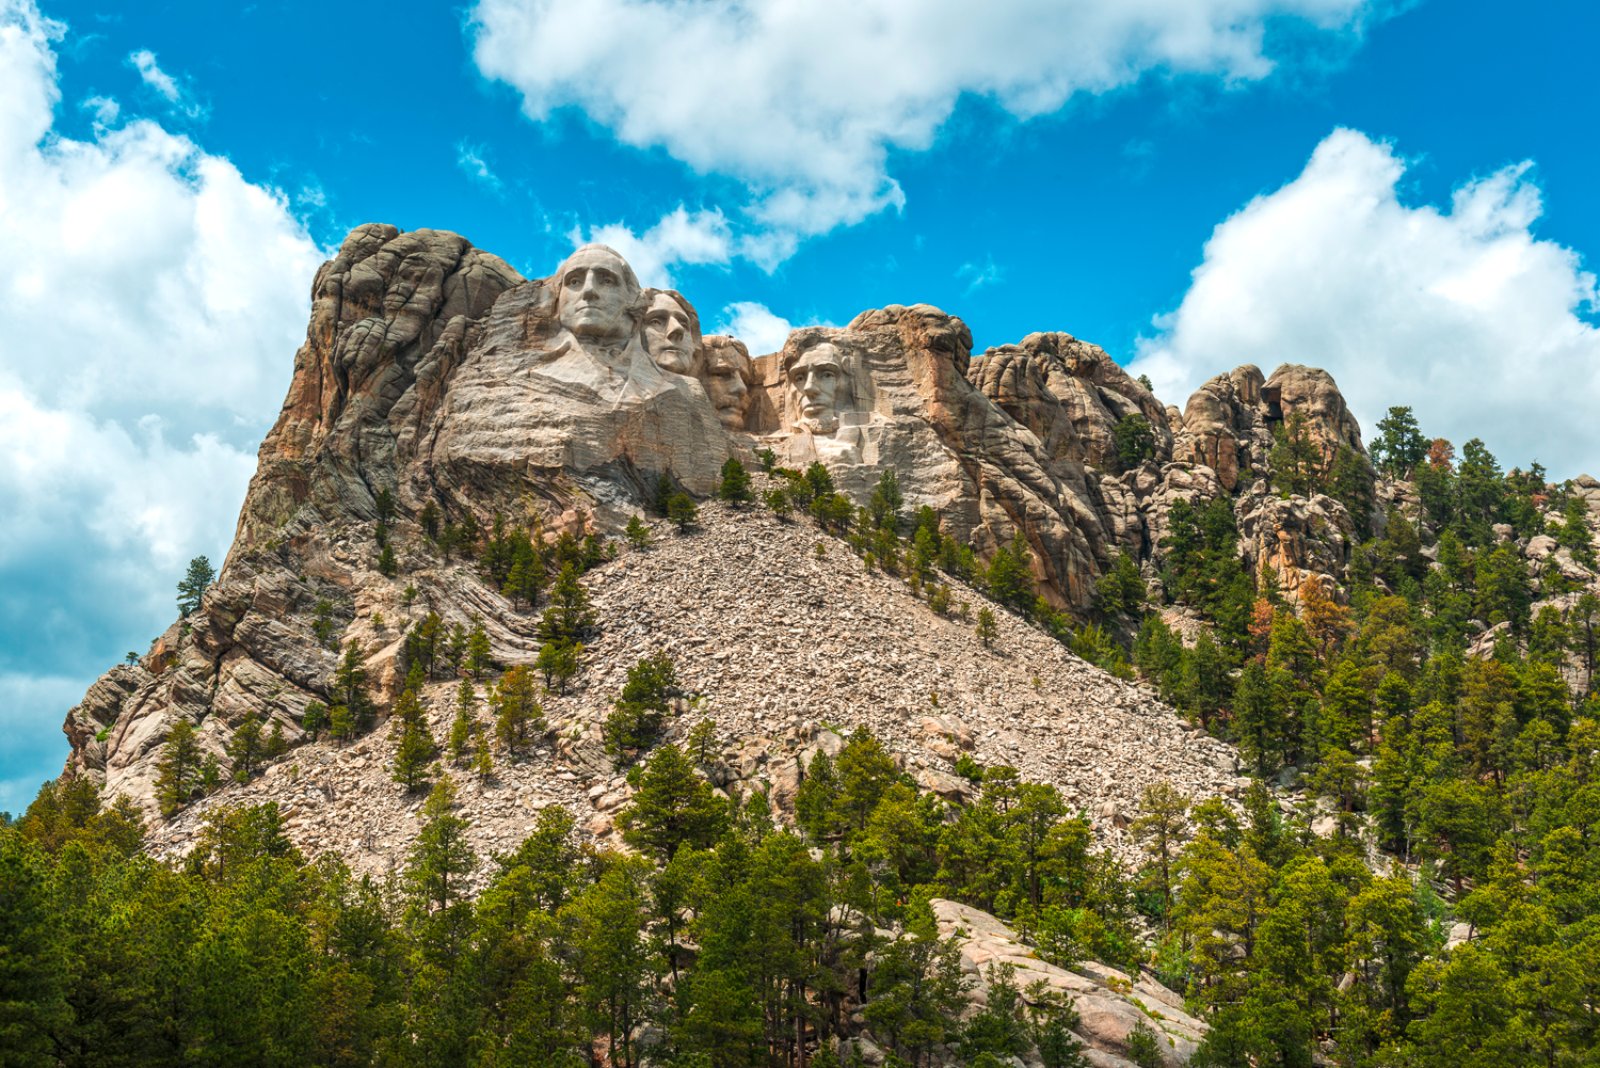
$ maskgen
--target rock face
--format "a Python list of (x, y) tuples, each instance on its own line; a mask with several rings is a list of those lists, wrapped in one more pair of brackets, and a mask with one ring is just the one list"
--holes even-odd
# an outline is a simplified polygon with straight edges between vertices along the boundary
[(1145, 973), (1136, 978), (1102, 964), (1087, 962), (1081, 973), (1044, 962), (1001, 921), (981, 910), (953, 901), (934, 899), (930, 903), (941, 937), (955, 937), (960, 948), (963, 971), (974, 984), (973, 1005), (985, 1004), (989, 968), (1010, 966), (1021, 991), (1042, 980), (1047, 990), (1067, 996), (1082, 1018), (1077, 1034), (1085, 1042), (1090, 1062), (1100, 1068), (1131, 1068), (1134, 1062), (1126, 1058), (1129, 1034), (1141, 1024), (1156, 1033), (1164, 1065), (1175, 1068), (1188, 1064), (1207, 1031), (1207, 1025), (1185, 1013), (1182, 998)]
[(1052, 460), (1091, 465), (1104, 471), (1116, 468), (1115, 427), (1124, 419), (1136, 415), (1148, 421), (1154, 436), (1153, 458), (1161, 462), (1171, 456), (1172, 438), (1166, 408), (1140, 383), (1129, 376), (1101, 348), (1062, 332), (1030, 334), (1018, 344), (989, 349), (973, 366), (970, 377), (980, 390), (1039, 438)]
[[(793, 333), (781, 352), (755, 361), (760, 401), (752, 407), (765, 418), (755, 428), (790, 466), (824, 461), (843, 490), (864, 499), (885, 469), (895, 470), (911, 505), (930, 505), (943, 514), (953, 535), (970, 542), (984, 558), (1020, 533), (1029, 545), (1042, 594), (1058, 606), (1082, 612), (1090, 605), (1094, 580), (1111, 560), (1115, 529), (1103, 519), (1098, 480), (1087, 478), (1080, 462), (1054, 459), (1040, 438), (969, 381), (971, 336), (964, 322), (929, 305), (893, 306), (860, 314), (845, 328), (810, 328)], [(1046, 393), (1034, 395), (1042, 404), (1053, 401)]]
[[(863, 504), (885, 470), (897, 472), (908, 506), (937, 508), (947, 533), (974, 546), (981, 561), (1020, 534), (1044, 599), (1079, 617), (1091, 611), (1095, 581), (1121, 552), (1154, 569), (1174, 502), (1235, 495), (1248, 549), (1288, 573), (1332, 568), (1349, 549), (1349, 518), (1327, 498), (1280, 500), (1239, 477), (1264, 461), (1276, 423), (1301, 410), (1319, 444), (1360, 448), (1359, 433), (1330, 378), (1309, 368), (1283, 367), (1268, 380), (1248, 366), (1206, 384), (1179, 417), (1094, 346), (1063, 333), (1037, 333), (974, 359), (963, 321), (925, 304), (865, 311), (844, 327), (795, 330), (780, 352), (753, 360), (737, 338), (703, 337), (693, 304), (678, 292), (643, 289), (622, 257), (599, 245), (579, 249), (548, 278), (529, 280), (453, 233), (358, 227), (315, 279), (309, 327), (282, 412), (265, 440), (225, 567), (195, 614), (171, 628), (139, 663), (111, 670), (68, 715), (69, 767), (152, 808), (159, 745), (179, 718), (195, 724), (203, 750), (227, 769), (225, 746), (239, 724), (252, 715), (297, 743), (308, 704), (327, 700), (340, 649), (355, 645), (383, 706), (393, 697), (404, 628), (430, 607), (450, 625), (482, 621), (503, 664), (532, 661), (531, 620), (477, 572), (438, 549), (440, 531), (503, 528), (539, 533), (616, 533), (664, 488), (709, 495), (726, 460), (770, 447), (789, 466), (825, 462), (841, 490)], [(792, 686), (771, 665), (812, 658), (814, 642), (737, 673), (761, 680), (739, 700), (776, 718), (741, 723), (756, 741), (727, 781), (734, 787), (789, 748), (823, 744), (801, 730), (808, 709), (829, 708), (830, 722), (866, 722), (837, 698), (865, 692), (872, 664), (895, 664), (870, 698), (906, 718), (881, 724), (932, 790), (959, 792), (946, 751), (965, 719), (937, 738), (896, 726), (934, 714), (923, 702), (953, 685), (932, 669), (947, 653), (935, 642), (901, 647), (901, 615), (847, 598), (840, 611), (876, 633), (869, 662), (835, 673), (858, 652), (840, 642), (834, 666), (815, 664)], [(1029, 748), (1049, 749), (1059, 714), (1018, 690), (998, 704), (975, 691), (968, 709), (993, 708), (1006, 759), (1096, 804), (1147, 778), (1131, 769), (1158, 766), (1207, 790), (1232, 776), (1221, 750), (1166, 768), (1157, 747), (1189, 751), (1169, 713), (1154, 710), (1126, 749), (1107, 748), (1090, 732), (1075, 742), (1099, 771), (1068, 774)], [(781, 528), (771, 538), (793, 554), (732, 561), (746, 592), (800, 582), (816, 539)], [(1073, 664), (1073, 687), (1120, 708), (1148, 705), (1131, 692), (1087, 686), (1100, 675), (1047, 641), (1016, 672), (1043, 679), (1045, 663)], [(708, 580), (689, 587), (662, 577), (700, 611), (735, 612), (745, 592), (706, 602)], [(585, 743), (571, 742), (560, 758), (581, 777), (603, 774)], [(1147, 432), (1138, 462), (1118, 457), (1118, 432), (1139, 419)], [(592, 650), (594, 686), (616, 682), (626, 663), (604, 660), (605, 639)], [(572, 709), (575, 738), (587, 738), (585, 714)], [(780, 796), (790, 772), (770, 772), (770, 786)], [(755, 648), (757, 635), (726, 640)]]

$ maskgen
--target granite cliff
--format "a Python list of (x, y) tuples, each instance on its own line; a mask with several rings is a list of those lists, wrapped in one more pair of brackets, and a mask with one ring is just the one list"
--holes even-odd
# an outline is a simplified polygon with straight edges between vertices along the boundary
[[(489, 531), (499, 521), (549, 539), (561, 533), (615, 535), (664, 485), (707, 496), (725, 459), (768, 449), (793, 468), (821, 460), (842, 492), (862, 504), (884, 471), (897, 472), (908, 509), (932, 506), (949, 538), (973, 546), (981, 562), (1020, 536), (1041, 598), (1074, 617), (1090, 613), (1096, 580), (1124, 553), (1154, 578), (1172, 502), (1236, 495), (1250, 555), (1275, 567), (1289, 590), (1307, 573), (1336, 574), (1353, 524), (1343, 505), (1325, 497), (1283, 500), (1241, 476), (1264, 465), (1274, 426), (1301, 412), (1317, 443), (1360, 449), (1359, 431), (1327, 374), (1288, 365), (1267, 379), (1249, 366), (1206, 383), (1180, 415), (1127, 375), (1099, 348), (1063, 333), (1042, 333), (974, 357), (963, 321), (926, 304), (865, 311), (845, 327), (797, 330), (779, 353), (750, 356), (737, 338), (702, 337), (694, 307), (677, 292), (643, 290), (617, 254), (597, 246), (578, 251), (552, 278), (524, 280), (502, 260), (449, 233), (368, 225), (355, 229), (313, 283), (311, 319), (282, 412), (263, 444), (228, 559), (197, 612), (172, 626), (137, 663), (111, 669), (67, 717), (71, 772), (89, 775), (153, 811), (157, 751), (178, 718), (195, 724), (205, 750), (221, 757), (234, 726), (253, 716), (300, 740), (306, 706), (327, 699), (340, 648), (358, 647), (383, 705), (395, 697), (405, 626), (431, 609), (451, 624), (482, 619), (502, 665), (533, 658), (532, 617), (474, 570), (438, 552), (438, 530)], [(377, 541), (390, 545), (396, 577), (381, 573)], [(842, 686), (826, 669), (809, 676), (820, 691)], [(785, 564), (749, 582), (783, 584)], [(1132, 424), (1140, 430), (1131, 452), (1117, 437)], [(1165, 767), (1155, 747), (1140, 760)], [(869, 640), (893, 641), (890, 627)]]

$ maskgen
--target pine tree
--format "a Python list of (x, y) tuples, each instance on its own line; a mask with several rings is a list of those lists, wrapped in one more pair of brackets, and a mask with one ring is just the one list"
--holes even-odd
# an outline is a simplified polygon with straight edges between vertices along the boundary
[(168, 733), (157, 766), (156, 794), (161, 813), (168, 818), (189, 802), (202, 785), (202, 753), (193, 723), (180, 717)]
[(376, 708), (367, 690), (367, 675), (360, 647), (353, 640), (347, 643), (343, 656), (335, 672), (330, 694), (335, 708), (343, 708), (347, 717), (350, 733), (344, 736), (348, 737), (369, 729), (376, 714)]
[(226, 752), (233, 766), (235, 779), (240, 782), (247, 782), (253, 777), (265, 752), (260, 719), (252, 712), (244, 718), (235, 730), (226, 747)]
[(325, 598), (317, 600), (313, 611), (312, 632), (320, 644), (331, 650), (338, 648), (337, 636), (338, 626), (334, 616), (334, 606), (331, 600)]
[(1396, 478), (1407, 478), (1427, 456), (1428, 441), (1422, 434), (1411, 408), (1402, 406), (1389, 407), (1386, 416), (1377, 423), (1377, 435), (1369, 451), (1374, 461), (1384, 473)]
[(776, 518), (781, 522), (787, 522), (792, 516), (794, 509), (793, 499), (789, 491), (781, 487), (773, 487), (763, 491), (763, 501)]
[(736, 457), (729, 457), (722, 467), (720, 478), (717, 485), (717, 495), (720, 500), (739, 506), (753, 500), (750, 477), (743, 465)]
[(283, 733), (281, 722), (275, 719), (265, 745), (264, 755), (267, 760), (274, 760), (284, 755), (288, 749), (288, 742)]
[(697, 521), (698, 509), (692, 497), (680, 490), (671, 493), (666, 500), (666, 516), (676, 527), (680, 534), (686, 533)]
[(797, 825), (815, 842), (820, 844), (834, 837), (840, 829), (835, 815), (838, 798), (838, 780), (831, 760), (825, 751), (818, 749), (804, 773), (795, 798), (795, 816)]
[(205, 591), (215, 579), (216, 575), (206, 556), (202, 555), (194, 558), (190, 561), (184, 578), (178, 585), (177, 607), (181, 617), (187, 617), (199, 609)]
[(475, 619), (473, 627), (468, 635), (463, 663), (463, 669), (473, 681), (481, 680), (482, 674), (492, 666), (491, 645), (481, 619)]
[(460, 765), (463, 761), (467, 747), (471, 740), (476, 723), (477, 699), (475, 685), (468, 679), (463, 678), (458, 685), (455, 716), (452, 721), (448, 743), (448, 758), (454, 764)]
[(614, 757), (622, 757), (650, 747), (660, 735), (663, 722), (670, 708), (670, 700), (677, 695), (675, 666), (668, 654), (660, 653), (640, 660), (629, 669), (623, 689), (605, 723), (602, 732), (607, 752)]
[(1173, 871), (1191, 800), (1163, 779), (1146, 786), (1141, 794), (1140, 805), (1141, 814), (1129, 827), (1134, 838), (1142, 842), (1151, 859), (1155, 888), (1160, 895), (1162, 925), (1168, 922), (1172, 904)]
[(1109, 619), (1121, 617), (1136, 617), (1142, 608), (1148, 592), (1134, 560), (1127, 553), (1119, 553), (1111, 568), (1104, 573), (1096, 584), (1096, 607), (1103, 616)]
[(705, 768), (709, 766), (716, 747), (716, 725), (710, 718), (702, 718), (691, 729), (687, 737), (686, 752), (698, 767)]
[(998, 629), (994, 613), (987, 607), (981, 607), (978, 612), (975, 628), (976, 635), (986, 648), (991, 648), (998, 635)]
[(313, 700), (308, 702), (303, 713), (301, 723), (302, 730), (306, 733), (311, 741), (315, 742), (322, 731), (329, 729), (330, 723), (329, 707), (322, 702)]
[(466, 879), (477, 866), (477, 858), (466, 838), (469, 822), (455, 813), (456, 787), (449, 775), (444, 775), (433, 786), (422, 808), (421, 829), (411, 850), (406, 871), (406, 880), (413, 898), (426, 912), (434, 914), (446, 912), (464, 901), (468, 889)]
[(511, 759), (515, 759), (526, 745), (530, 735), (542, 733), (545, 729), (543, 710), (535, 695), (535, 682), (532, 674), (525, 666), (519, 665), (508, 670), (492, 690), (490, 701), (495, 717), (496, 738)]
[(984, 577), (985, 585), (991, 598), (1002, 604), (1008, 605), (1024, 615), (1031, 614), (1035, 601), (1034, 579), (1030, 565), (1031, 554), (1020, 531), (1015, 534), (1009, 545), (997, 549), (989, 564)]
[(1156, 441), (1153, 428), (1147, 419), (1138, 414), (1129, 414), (1119, 419), (1113, 428), (1113, 440), (1115, 456), (1119, 469), (1123, 471), (1130, 470), (1146, 460), (1154, 458), (1156, 451)]
[(428, 769), (436, 750), (435, 742), (427, 726), (425, 713), (418, 692), (408, 686), (396, 701), (393, 716), (397, 723), (400, 736), (395, 752), (392, 773), (393, 780), (404, 787), (407, 792), (415, 792), (428, 785)]
[(625, 842), (653, 854), (664, 864), (683, 844), (699, 848), (709, 848), (722, 833), (728, 822), (727, 805), (695, 771), (691, 763), (676, 745), (667, 744), (654, 752), (643, 768), (638, 787), (629, 805), (618, 816)]
[(565, 695), (568, 683), (578, 672), (584, 647), (582, 643), (566, 641), (547, 641), (542, 645), (534, 665), (544, 677), (545, 687)]
[(1272, 484), (1283, 495), (1309, 496), (1318, 486), (1321, 474), (1322, 454), (1313, 438), (1304, 412), (1297, 410), (1290, 412), (1285, 422), (1274, 430), (1275, 443), (1267, 457)]
[(563, 566), (551, 591), (550, 602), (539, 625), (539, 636), (544, 642), (569, 643), (580, 641), (594, 629), (596, 620), (587, 592), (579, 580), (579, 572), (574, 564), (570, 563)]
[(336, 703), (329, 709), (328, 718), (328, 727), (330, 736), (345, 744), (359, 733), (356, 718), (346, 704)]
[(872, 529), (897, 533), (900, 526), (901, 511), (904, 507), (904, 499), (895, 470), (890, 467), (882, 473), (869, 498), (868, 511)]
[(650, 545), (651, 532), (650, 527), (641, 521), (639, 516), (631, 516), (624, 532), (627, 539), (633, 548), (640, 550), (646, 549)]
[[(0, 826), (0, 953), (0, 1064), (17, 1067), (61, 1063), (57, 1036), (70, 1029), (74, 1014), (65, 997), (72, 989), (72, 975), (82, 964), (69, 960), (53, 917), (56, 911), (51, 892), (51, 866), (36, 844), (8, 828)], [(90, 978), (109, 983), (112, 976)], [(80, 894), (89, 888), (76, 888)]]
[(474, 721), (472, 729), (473, 746), (475, 753), (473, 764), (473, 771), (477, 775), (480, 785), (486, 785), (493, 774), (494, 765), (491, 750), (485, 735), (485, 730), (481, 722)]

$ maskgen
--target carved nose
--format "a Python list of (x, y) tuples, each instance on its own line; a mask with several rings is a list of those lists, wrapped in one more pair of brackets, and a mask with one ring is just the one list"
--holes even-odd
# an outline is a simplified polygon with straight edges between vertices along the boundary
[(808, 373), (802, 386), (802, 392), (809, 397), (814, 397), (820, 393), (820, 389), (814, 374)]
[(668, 339), (674, 341), (680, 341), (685, 335), (685, 331), (681, 323), (674, 319), (669, 321), (669, 330), (667, 334)]

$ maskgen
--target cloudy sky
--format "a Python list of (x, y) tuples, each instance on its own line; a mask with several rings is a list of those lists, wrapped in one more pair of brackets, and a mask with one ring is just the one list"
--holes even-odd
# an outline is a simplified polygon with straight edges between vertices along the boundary
[(1430, 435), (1483, 438), (1507, 466), (1541, 460), (1557, 478), (1600, 469), (1600, 354), (1594, 269), (1600, 250), (1600, 93), (1589, 75), (1600, 15), (1579, 0), (1508, 6), (1477, 0), (654, 0), (281, 3), (0, 1), (0, 809), (20, 810), (64, 758), (61, 716), (105, 667), (146, 644), (174, 618), (173, 589), (191, 556), (224, 557), (258, 442), (283, 400), (316, 266), (351, 226), (370, 221), (456, 230), (532, 275), (547, 273), (577, 241), (598, 237), (625, 250), (647, 283), (677, 285), (709, 324), (772, 350), (792, 323), (842, 323), (865, 307), (927, 300), (966, 317), (981, 348), (1058, 328), (1098, 342), (1178, 404), (1198, 381), (1242, 363), (1306, 362), (1331, 369), (1368, 427), (1389, 404), (1411, 404)]

